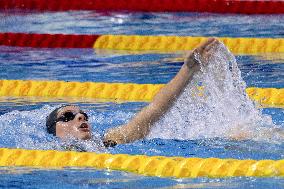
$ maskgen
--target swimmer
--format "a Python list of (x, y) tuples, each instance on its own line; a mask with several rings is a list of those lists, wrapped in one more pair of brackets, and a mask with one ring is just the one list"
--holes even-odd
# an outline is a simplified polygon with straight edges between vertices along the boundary
[[(183, 65), (175, 77), (158, 92), (151, 103), (145, 107), (138, 113), (127, 123), (107, 131), (103, 138), (103, 142), (106, 147), (115, 146), (116, 144), (129, 143), (143, 138), (147, 136), (155, 122), (159, 120), (170, 108), (188, 84), (192, 79), (195, 73), (199, 71), (201, 67), (197, 59), (197, 57), (204, 59), (214, 53), (214, 49), (222, 43), (214, 38), (209, 38), (208, 40), (201, 44), (195, 49), (187, 54)], [(92, 132), (91, 127), (88, 121), (88, 115), (81, 110), (76, 106), (68, 105), (56, 109), (47, 117), (46, 124), (48, 133), (52, 134), (63, 140), (70, 138), (81, 140), (90, 140), (92, 137)], [(208, 62), (204, 61), (203, 64)]]

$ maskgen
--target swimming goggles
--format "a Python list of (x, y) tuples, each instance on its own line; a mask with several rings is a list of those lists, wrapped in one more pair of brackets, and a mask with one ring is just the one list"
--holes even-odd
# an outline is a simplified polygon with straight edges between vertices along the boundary
[(63, 122), (68, 122), (72, 120), (74, 120), (75, 117), (78, 113), (83, 114), (85, 118), (86, 121), (88, 121), (88, 116), (85, 112), (81, 111), (80, 111), (77, 113), (75, 113), (68, 111), (66, 112), (58, 118), (57, 117), (56, 122), (62, 121)]

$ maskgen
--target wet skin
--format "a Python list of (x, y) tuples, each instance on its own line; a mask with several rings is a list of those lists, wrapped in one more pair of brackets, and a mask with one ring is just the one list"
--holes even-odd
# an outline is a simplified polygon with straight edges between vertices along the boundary
[[(188, 53), (185, 59), (184, 64), (174, 78), (161, 89), (156, 95), (150, 104), (145, 107), (132, 118), (128, 123), (108, 130), (103, 139), (105, 146), (110, 146), (116, 144), (129, 143), (143, 138), (147, 136), (155, 122), (160, 119), (173, 104), (192, 78), (194, 74), (200, 70), (200, 65), (196, 58), (197, 55), (202, 58), (207, 59), (207, 57), (214, 53), (216, 47), (221, 44), (216, 38), (210, 38), (198, 46), (195, 50)], [(72, 138), (85, 140), (91, 138), (91, 133), (90, 126), (84, 115), (80, 113), (79, 107), (75, 106), (67, 106), (59, 110), (58, 117), (63, 116), (68, 111), (72, 112), (76, 115), (73, 120), (67, 121), (60, 121), (56, 123), (56, 135), (60, 138)], [(205, 67), (209, 62), (204, 62)]]
[(75, 106), (67, 106), (62, 108), (58, 111), (57, 118), (64, 117), (65, 112), (71, 112), (75, 115), (74, 119), (66, 122), (64, 121), (58, 121), (56, 124), (56, 136), (62, 139), (71, 139), (69, 138), (85, 140), (91, 139), (91, 127), (84, 114), (80, 113), (81, 112), (79, 107)]

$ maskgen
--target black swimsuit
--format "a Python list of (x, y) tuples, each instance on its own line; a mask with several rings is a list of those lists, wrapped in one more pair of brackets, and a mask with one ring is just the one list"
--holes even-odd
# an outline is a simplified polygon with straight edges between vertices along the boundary
[[(70, 144), (62, 145), (63, 150), (68, 151), (86, 152), (87, 152), (87, 151), (84, 146), (81, 145), (77, 143), (73, 144)], [(108, 148), (109, 147), (113, 147), (117, 145), (117, 143), (116, 142), (111, 140), (106, 140), (108, 141), (103, 141), (103, 143), (104, 147)]]

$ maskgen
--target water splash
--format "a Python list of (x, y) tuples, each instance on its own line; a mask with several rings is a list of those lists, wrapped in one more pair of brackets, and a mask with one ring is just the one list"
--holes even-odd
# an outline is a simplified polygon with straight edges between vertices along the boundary
[[(224, 138), (249, 139), (270, 141), (280, 141), (284, 134), (273, 132), (281, 129), (274, 125), (270, 116), (262, 114), (260, 109), (256, 108), (254, 103), (250, 100), (245, 91), (246, 85), (242, 77), (235, 58), (223, 44), (214, 48), (208, 57), (198, 57), (201, 64), (201, 71), (195, 75), (193, 79), (189, 84), (173, 106), (165, 115), (161, 120), (156, 123), (148, 138), (159, 138), (168, 139), (172, 138), (181, 139), (189, 139), (212, 138), (217, 137)], [(209, 64), (205, 66), (207, 61)]]
[(45, 107), (41, 110), (27, 111), (18, 111), (16, 110), (5, 114), (0, 116), (0, 126), (1, 146), (6, 147), (19, 147), (17, 148), (27, 147), (31, 149), (43, 148), (46, 149), (51, 149), (51, 147), (57, 144), (50, 141), (52, 141), (50, 136), (48, 136), (44, 128), (46, 116), (44, 112), (49, 112), (50, 107)]
[[(281, 141), (281, 135), (273, 132), (278, 128), (273, 124), (270, 116), (261, 114), (261, 110), (257, 109), (249, 99), (245, 92), (246, 85), (242, 78), (235, 59), (233, 55), (223, 46), (220, 46), (216, 49), (214, 49), (215, 53), (206, 60), (200, 59), (200, 62), (209, 61), (210, 64), (202, 69), (200, 73), (195, 75), (193, 81), (188, 85), (183, 93), (171, 109), (155, 126), (151, 132), (149, 138), (176, 139), (186, 140), (190, 139), (217, 138), (239, 138), (272, 141)], [(62, 149), (63, 143), (54, 137), (47, 134), (45, 127), (45, 118), (56, 106), (45, 105), (44, 107), (30, 111), (13, 111), (0, 116), (0, 146), (4, 147), (38, 149)], [(105, 113), (89, 110), (87, 112), (90, 116), (90, 122), (93, 127), (93, 130), (102, 131), (108, 127), (115, 126), (126, 123), (134, 114), (128, 110), (124, 111), (120, 110), (126, 107), (122, 106), (119, 110), (111, 110), (111, 113)], [(89, 151), (101, 151), (100, 145), (95, 144), (91, 142), (82, 142), (83, 147)], [(96, 136), (100, 137), (104, 133), (100, 133), (93, 132)], [(102, 106), (99, 111), (105, 111), (106, 107)], [(202, 89), (195, 87), (201, 85), (205, 87)], [(98, 110), (98, 104), (93, 105)]]
[[(78, 150), (82, 149), (86, 151), (103, 152), (107, 152), (107, 149), (104, 148), (101, 140), (103, 132), (106, 128), (117, 124), (117, 122), (124, 122), (131, 117), (134, 113), (128, 113), (121, 111), (117, 111), (111, 112), (111, 116), (109, 115), (110, 113), (102, 113), (88, 108), (86, 111), (90, 117), (89, 121), (92, 126), (92, 131), (93, 140), (89, 141), (76, 141), (72, 140), (66, 141), (61, 141), (57, 138), (47, 133), (45, 123), (47, 115), (56, 108), (59, 106), (53, 106), (46, 105), (41, 108), (29, 111), (19, 111), (17, 110), (9, 112), (0, 116), (0, 147), (16, 148), (35, 149), (46, 149), (67, 150), (65, 149), (73, 150)], [(72, 146), (75, 147), (77, 148), (72, 149)]]

